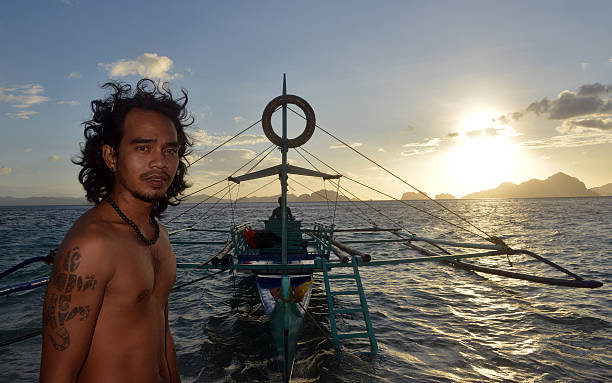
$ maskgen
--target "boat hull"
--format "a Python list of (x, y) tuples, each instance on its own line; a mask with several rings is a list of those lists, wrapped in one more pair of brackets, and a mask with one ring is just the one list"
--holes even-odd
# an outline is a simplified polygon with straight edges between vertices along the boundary
[(257, 275), (257, 286), (264, 310), (270, 318), (269, 323), (271, 333), (274, 340), (278, 362), (284, 381), (289, 381), (292, 373), (297, 343), (300, 334), (304, 316), (309, 304), (312, 292), (312, 274), (304, 274), (300, 275), (290, 275), (284, 276), (289, 279), (290, 293), (289, 299), (284, 298), (282, 293), (283, 275)]

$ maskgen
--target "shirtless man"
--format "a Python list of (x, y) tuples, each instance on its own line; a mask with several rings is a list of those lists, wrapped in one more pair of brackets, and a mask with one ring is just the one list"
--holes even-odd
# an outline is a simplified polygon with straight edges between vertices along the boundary
[(93, 119), (84, 123), (86, 143), (81, 149), (81, 157), (74, 162), (82, 167), (78, 178), (86, 190), (87, 198), (96, 205), (80, 217), (69, 231), (58, 249), (45, 298), (43, 310), (43, 336), (40, 382), (180, 382), (173, 339), (168, 324), (168, 296), (175, 281), (176, 262), (166, 229), (156, 221), (168, 205), (178, 203), (177, 196), (187, 188), (185, 180), (186, 167), (184, 159), (191, 144), (183, 129), (192, 123), (186, 111), (187, 95), (183, 89), (183, 98), (175, 100), (166, 87), (144, 79), (133, 90), (128, 84), (108, 83), (103, 86), (114, 91), (108, 98), (92, 102)]

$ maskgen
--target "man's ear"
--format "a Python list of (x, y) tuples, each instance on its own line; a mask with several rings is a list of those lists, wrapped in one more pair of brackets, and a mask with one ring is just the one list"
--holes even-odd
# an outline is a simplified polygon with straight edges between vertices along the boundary
[(114, 173), (117, 167), (117, 156), (113, 147), (109, 145), (105, 144), (102, 147), (102, 156), (106, 164), (110, 170)]

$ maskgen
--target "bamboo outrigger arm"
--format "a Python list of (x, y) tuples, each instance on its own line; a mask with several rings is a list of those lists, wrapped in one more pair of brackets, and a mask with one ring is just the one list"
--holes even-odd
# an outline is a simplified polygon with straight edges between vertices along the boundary
[(364, 262), (368, 262), (371, 260), (371, 256), (356, 249), (354, 249), (337, 240), (333, 240), (332, 243), (340, 249), (352, 255), (361, 257), (362, 258)]
[[(582, 288), (597, 288), (603, 286), (602, 282), (590, 280), (586, 280), (551, 261), (539, 255), (527, 250), (517, 250), (511, 249), (506, 246), (506, 250), (500, 250), (500, 255), (507, 254), (523, 254), (531, 256), (564, 273), (574, 278), (574, 280), (558, 278), (541, 277), (528, 274), (514, 272), (481, 266), (471, 264), (462, 262), (458, 259), (447, 259), (444, 261), (457, 267), (469, 270), (523, 280), (539, 283), (551, 285)], [(438, 254), (416, 245), (409, 241), (405, 241), (406, 246), (415, 250), (424, 255), (439, 256)], [(454, 242), (434, 240), (436, 241), (424, 241), (429, 243), (438, 244), (445, 242), (451, 244)], [(450, 255), (448, 252), (440, 248), (441, 250)]]

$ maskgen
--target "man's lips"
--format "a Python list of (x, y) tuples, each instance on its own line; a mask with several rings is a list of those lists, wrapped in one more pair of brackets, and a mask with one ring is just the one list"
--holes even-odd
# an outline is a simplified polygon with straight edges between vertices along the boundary
[(169, 181), (170, 180), (170, 176), (168, 173), (164, 172), (149, 172), (144, 174), (140, 177), (143, 179), (149, 184), (154, 187), (159, 187), (163, 186), (164, 183)]

